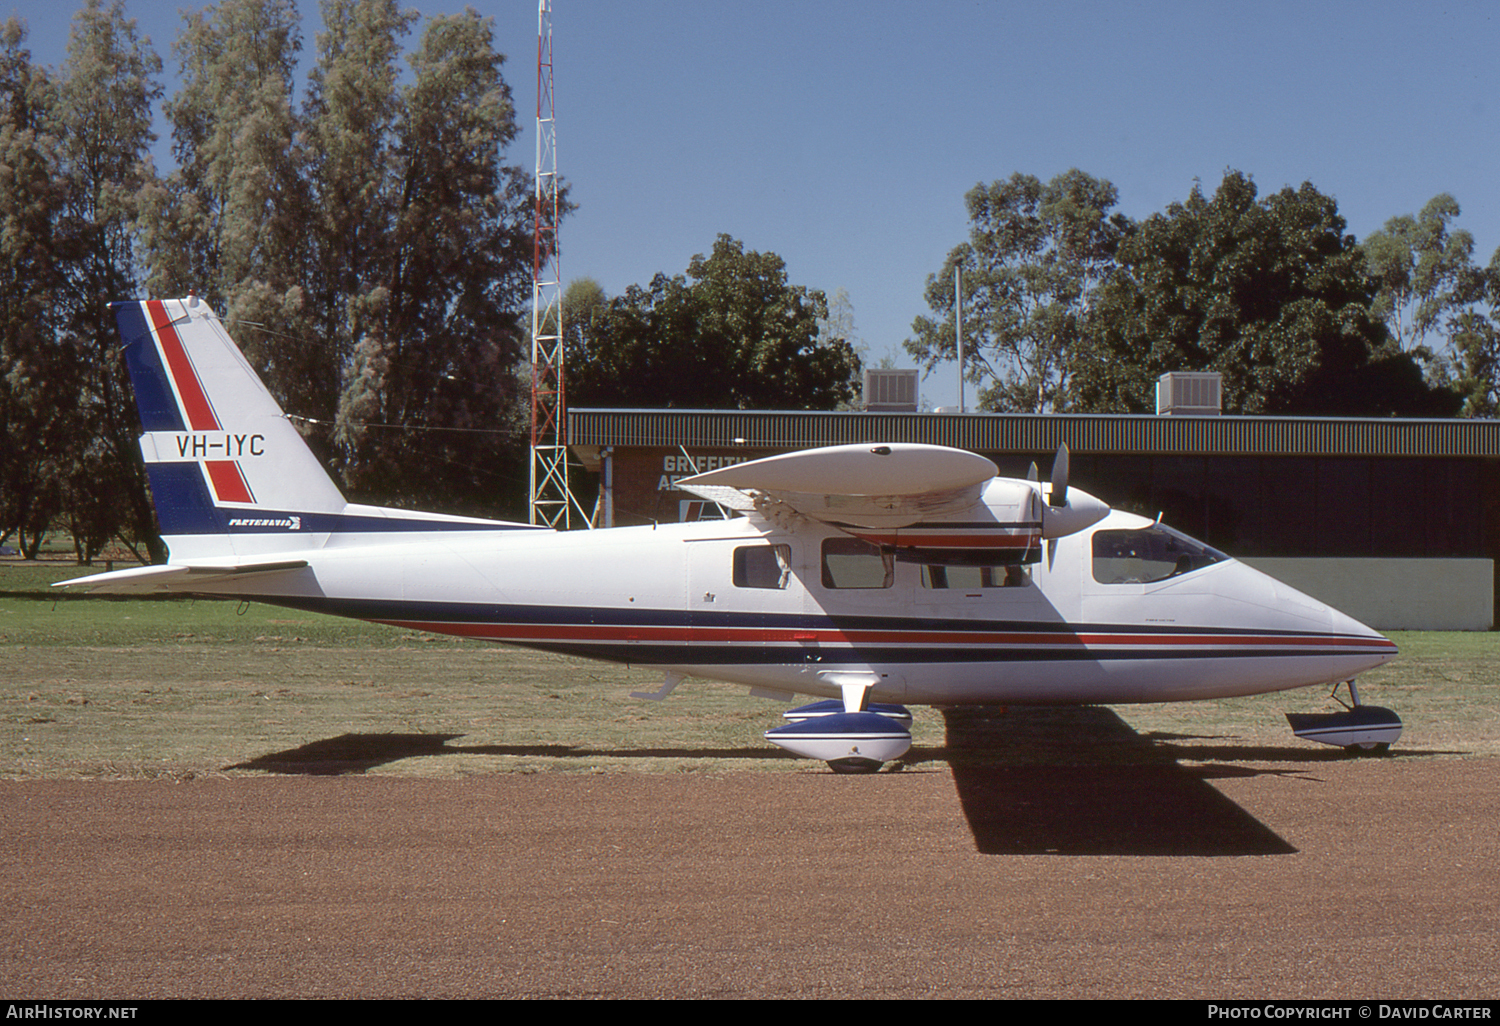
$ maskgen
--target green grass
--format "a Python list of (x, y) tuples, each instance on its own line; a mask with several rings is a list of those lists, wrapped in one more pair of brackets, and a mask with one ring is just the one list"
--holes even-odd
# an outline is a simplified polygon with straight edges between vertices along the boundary
[(779, 722), (781, 707), (727, 686), (701, 682), (685, 685), (665, 704), (629, 698), (629, 691), (657, 691), (659, 673), (431, 635), (258, 604), (216, 600), (83, 597), (45, 590), (50, 581), (84, 575), (88, 568), (38, 566), (0, 570), (0, 777), (187, 776), (225, 772), (359, 771), (452, 775), (495, 772), (673, 772), (740, 767), (803, 768), (763, 742), (759, 734)]
[[(779, 723), (782, 707), (727, 685), (688, 680), (664, 703), (630, 698), (630, 691), (656, 691), (660, 676), (649, 671), (438, 637), (262, 605), (212, 600), (73, 597), (46, 590), (52, 580), (84, 575), (88, 567), (6, 564), (0, 574), (0, 777), (127, 777), (276, 772), (356, 772), (451, 776), (501, 772), (804, 772), (821, 768), (773, 749), (759, 735)], [(1435, 757), (1500, 755), (1500, 633), (1393, 633), (1403, 655), (1360, 681), (1364, 701), (1397, 709), (1408, 726), (1397, 753)], [(1281, 713), (1332, 708), (1323, 690), (1306, 690), (1237, 700), (1117, 707), (1117, 713), (1139, 737), (1177, 759), (1318, 759), (1338, 753), (1292, 739)], [(945, 724), (940, 710), (916, 709), (912, 766), (943, 761)], [(997, 756), (1014, 759), (1068, 757), (1021, 747)]]
[(107, 646), (172, 645), (258, 643), (353, 647), (397, 647), (409, 644), (469, 644), (340, 618), (288, 610), (257, 603), (177, 597), (87, 596), (50, 588), (52, 583), (104, 572), (104, 566), (86, 567), (56, 562), (0, 563), (0, 645), (55, 646), (71, 647), (80, 644)]
[[(1362, 701), (1391, 708), (1402, 717), (1406, 729), (1395, 751), (1421, 750), (1430, 754), (1500, 756), (1500, 632), (1386, 632), (1402, 649), (1399, 658), (1363, 676), (1358, 683)], [(1335, 710), (1338, 706), (1327, 698), (1327, 690), (1313, 688), (1249, 698), (1164, 705), (1119, 707), (1120, 714), (1139, 731), (1212, 735), (1217, 730), (1262, 743), (1290, 741), (1283, 712)]]

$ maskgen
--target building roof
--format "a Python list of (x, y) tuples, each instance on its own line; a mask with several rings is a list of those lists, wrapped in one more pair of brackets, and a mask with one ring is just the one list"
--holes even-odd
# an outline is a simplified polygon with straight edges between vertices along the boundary
[(784, 449), (867, 442), (910, 442), (943, 445), (974, 451), (1046, 453), (1064, 444), (1075, 454), (1113, 454), (1401, 456), (1500, 456), (1500, 420), (1458, 419), (1377, 419), (1215, 416), (975, 414), (606, 409), (570, 409), (566, 415), (570, 446), (666, 447)]

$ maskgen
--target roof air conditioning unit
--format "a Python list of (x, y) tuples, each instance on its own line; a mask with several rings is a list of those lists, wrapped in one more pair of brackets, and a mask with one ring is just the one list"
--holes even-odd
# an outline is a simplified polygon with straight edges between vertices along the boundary
[(1159, 378), (1156, 387), (1157, 415), (1182, 416), (1218, 416), (1222, 414), (1222, 375), (1217, 372), (1168, 372)]
[(916, 412), (918, 401), (918, 371), (914, 369), (865, 369), (863, 388), (864, 409), (871, 412)]

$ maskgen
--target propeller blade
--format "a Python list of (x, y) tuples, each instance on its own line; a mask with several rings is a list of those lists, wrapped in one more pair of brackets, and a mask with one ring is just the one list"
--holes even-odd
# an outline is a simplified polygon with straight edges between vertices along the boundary
[(1051, 489), (1047, 500), (1049, 505), (1056, 507), (1066, 505), (1069, 473), (1069, 453), (1066, 445), (1060, 445), (1059, 449), (1054, 461), (1051, 477)]
[(1027, 476), (1027, 480), (1035, 482), (1039, 481), (1039, 474), (1037, 465), (1035, 461), (1032, 461), (1029, 466)]

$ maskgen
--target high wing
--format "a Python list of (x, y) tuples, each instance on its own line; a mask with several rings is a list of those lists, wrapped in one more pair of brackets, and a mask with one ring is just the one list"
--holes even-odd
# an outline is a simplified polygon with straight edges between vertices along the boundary
[[(722, 468), (678, 481), (679, 488), (785, 527), (802, 517), (826, 524), (871, 543), (921, 561), (991, 565), (1032, 562), (1040, 558), (1042, 541), (1081, 531), (1106, 516), (1110, 507), (1077, 489), (1057, 488), (1048, 496), (1037, 482), (998, 477), (994, 463), (976, 454), (933, 445), (895, 443), (875, 445), (845, 445), (779, 455)], [(1058, 459), (1065, 477), (1066, 458)]]

